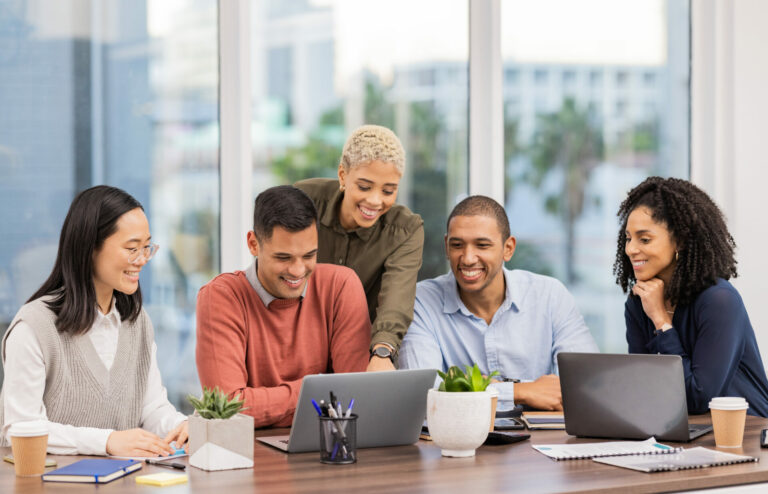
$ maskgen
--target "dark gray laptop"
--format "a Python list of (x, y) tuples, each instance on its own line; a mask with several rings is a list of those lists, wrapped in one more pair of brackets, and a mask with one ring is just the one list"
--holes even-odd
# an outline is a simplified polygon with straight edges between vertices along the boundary
[(417, 443), (426, 414), (426, 392), (435, 385), (436, 372), (433, 368), (382, 372), (373, 372), (309, 375), (303, 379), (297, 406), (292, 425), (290, 435), (261, 437), (256, 439), (290, 453), (319, 450), (319, 435), (318, 414), (312, 404), (311, 399), (329, 401), (329, 392), (333, 391), (346, 409), (351, 399), (355, 400), (352, 412), (358, 415), (357, 426), (357, 448), (403, 445)]
[(673, 441), (689, 441), (712, 430), (709, 425), (688, 424), (688, 417), (682, 359), (675, 355), (564, 353), (557, 354), (566, 429), (567, 433), (577, 436), (627, 439), (646, 439), (653, 436), (660, 440)]

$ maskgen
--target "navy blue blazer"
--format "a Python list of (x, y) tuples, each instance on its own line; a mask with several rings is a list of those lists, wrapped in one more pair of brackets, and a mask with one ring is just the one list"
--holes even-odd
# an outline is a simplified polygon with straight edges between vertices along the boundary
[(678, 305), (672, 319), (673, 329), (657, 333), (652, 321), (644, 314), (640, 298), (631, 294), (625, 304), (626, 336), (630, 353), (658, 353), (682, 356), (688, 407), (688, 412), (694, 414), (707, 413), (710, 398), (720, 396), (733, 396), (744, 397), (749, 404), (748, 414), (768, 417), (768, 382), (754, 333), (745, 307), (737, 290), (727, 280), (719, 279), (714, 285), (701, 292), (692, 303), (686, 306)]

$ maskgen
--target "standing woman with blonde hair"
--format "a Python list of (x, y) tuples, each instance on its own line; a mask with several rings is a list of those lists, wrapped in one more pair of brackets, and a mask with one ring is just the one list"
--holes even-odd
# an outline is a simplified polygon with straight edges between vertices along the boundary
[(307, 179), (294, 184), (312, 198), (318, 210), (319, 253), (318, 262), (344, 265), (354, 270), (362, 281), (365, 291), (372, 325), (371, 356), (368, 366), (369, 371), (394, 369), (393, 363), (401, 342), (412, 320), (417, 276), (421, 266), (424, 237), (423, 222), (420, 216), (411, 212), (407, 207), (395, 203), (405, 164), (405, 152), (400, 141), (392, 131), (384, 127), (373, 125), (364, 125), (351, 134), (344, 146), (338, 170), (338, 179)]
[(679, 355), (682, 359), (689, 414), (706, 413), (711, 398), (721, 396), (744, 397), (749, 404), (748, 413), (768, 418), (768, 382), (754, 332), (741, 297), (728, 279), (736, 276), (735, 244), (720, 210), (705, 192), (687, 181), (673, 178), (650, 177), (629, 192), (618, 213), (621, 224), (614, 267), (617, 282), (629, 296), (625, 304), (626, 336), (630, 353)]

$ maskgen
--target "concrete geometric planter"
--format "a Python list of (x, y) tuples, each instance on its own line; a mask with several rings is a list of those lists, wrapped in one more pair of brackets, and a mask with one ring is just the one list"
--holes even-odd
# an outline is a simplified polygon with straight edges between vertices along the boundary
[(189, 417), (189, 463), (194, 467), (210, 471), (226, 470), (253, 467), (254, 443), (254, 422), (253, 417), (242, 414), (238, 414), (227, 419), (204, 419), (196, 413)]
[(427, 423), (430, 435), (434, 443), (442, 449), (442, 455), (452, 457), (463, 457), (474, 456), (476, 448), (483, 444), (488, 434), (490, 426), (491, 402), (492, 395), (489, 391), (475, 392), (447, 392), (430, 389), (427, 396)]

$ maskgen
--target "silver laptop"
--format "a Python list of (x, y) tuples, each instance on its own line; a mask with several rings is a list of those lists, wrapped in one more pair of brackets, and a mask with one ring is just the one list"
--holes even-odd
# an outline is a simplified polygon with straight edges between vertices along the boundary
[(672, 355), (565, 353), (557, 354), (565, 422), (567, 433), (577, 436), (627, 439), (644, 439), (653, 436), (660, 440), (675, 441), (690, 441), (712, 430), (708, 425), (689, 424), (682, 360), (679, 356)]
[(426, 393), (435, 383), (436, 369), (417, 369), (382, 372), (374, 372), (308, 375), (303, 380), (290, 435), (258, 437), (259, 441), (291, 453), (314, 451), (319, 451), (319, 435), (318, 414), (312, 403), (311, 399), (329, 401), (329, 391), (333, 392), (346, 408), (353, 397), (354, 405), (352, 412), (358, 415), (357, 426), (357, 448), (403, 445), (412, 444), (417, 441), (426, 415)]

